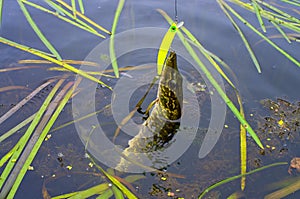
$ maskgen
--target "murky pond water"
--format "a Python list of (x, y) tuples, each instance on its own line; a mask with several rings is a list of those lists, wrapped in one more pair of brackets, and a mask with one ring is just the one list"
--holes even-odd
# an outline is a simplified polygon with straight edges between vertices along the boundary
[[(288, 162), (294, 157), (299, 156), (299, 122), (298, 108), (300, 79), (298, 78), (299, 68), (244, 26), (243, 30), (250, 42), (262, 68), (262, 74), (258, 73), (240, 37), (215, 1), (178, 1), (178, 17), (206, 48), (217, 55), (230, 66), (237, 77), (239, 90), (242, 97), (247, 119), (261, 138), (266, 150), (262, 152), (250, 137), (248, 139), (248, 171), (272, 163), (284, 161)], [(240, 174), (239, 123), (231, 112), (227, 110), (225, 126), (217, 143), (206, 157), (199, 158), (199, 151), (211, 120), (211, 101), (208, 90), (201, 91), (202, 86), (205, 82), (192, 64), (179, 53), (177, 66), (187, 81), (185, 89), (196, 96), (197, 104), (200, 104), (200, 124), (187, 126), (197, 132), (191, 143), (181, 155), (163, 169), (170, 173), (164, 175), (153, 172), (144, 174), (146, 178), (133, 183), (136, 192), (140, 198), (197, 198), (205, 188), (223, 179)], [(51, 196), (85, 189), (103, 182), (98, 170), (90, 165), (90, 161), (85, 157), (84, 146), (78, 135), (78, 126), (71, 125), (58, 129), (54, 129), (72, 120), (76, 111), (69, 102), (52, 129), (50, 140), (44, 142), (32, 165), (35, 169), (27, 173), (15, 198), (42, 198), (42, 191), (46, 188)], [(91, 62), (91, 51), (105, 40), (74, 27), (40, 11), (30, 8), (29, 10), (37, 24), (60, 53), (63, 59), (83, 60), (87, 58)], [(39, 67), (0, 73), (0, 87), (11, 86), (24, 86), (16, 90), (0, 92), (0, 115), (2, 115), (47, 79), (63, 74), (61, 72), (45, 70), (52, 65), (25, 64)], [(127, 0), (117, 28), (117, 34), (134, 28), (154, 27), (159, 28), (168, 28), (168, 24), (156, 10), (158, 8), (165, 10), (170, 16), (174, 18), (174, 1), (144, 0)], [(4, 1), (3, 20), (0, 31), (2, 37), (42, 50), (47, 50), (29, 26), (15, 1)], [(282, 180), (295, 178), (296, 172), (288, 173), (289, 165), (270, 168), (247, 177), (245, 194), (246, 198), (261, 198), (276, 189), (269, 184)], [(117, 127), (113, 116), (116, 111), (108, 107), (114, 97), (112, 91), (95, 84), (94, 105), (87, 101), (85, 105), (101, 111), (96, 116), (109, 141), (112, 141)], [(125, 53), (117, 59), (120, 67), (142, 65), (147, 71), (156, 69), (148, 64), (156, 62), (157, 50), (148, 48), (152, 40), (146, 37), (139, 43), (142, 49), (136, 49)], [(85, 2), (86, 15), (107, 29), (111, 28), (118, 1), (98, 0)], [(40, 107), (53, 85), (46, 88), (19, 112), (0, 126), (0, 136), (30, 115)], [(36, 57), (25, 52), (1, 44), (0, 69), (24, 65), (16, 63), (22, 59), (36, 59)], [(236, 180), (219, 187), (209, 193), (211, 198), (225, 198), (240, 189), (240, 180)], [(131, 110), (146, 91), (149, 84), (144, 84), (130, 96), (128, 104), (124, 104), (125, 109)], [(24, 128), (0, 145), (1, 158), (27, 129)], [(286, 51), (299, 60), (299, 45), (295, 42), (289, 45), (281, 38), (276, 40)], [(121, 72), (121, 78), (139, 82), (151, 77), (139, 72), (140, 73)], [(130, 136), (122, 133), (116, 139), (116, 144), (125, 147)], [(114, 88), (122, 81), (108, 77), (100, 79)], [(155, 87), (146, 99), (142, 107), (144, 111), (156, 95)], [(259, 27), (255, 14), (236, 9)], [(236, 104), (235, 94), (228, 84), (224, 84), (228, 94)], [(143, 114), (134, 114), (133, 121), (139, 124), (143, 122)], [(100, 53), (97, 61), (105, 64), (107, 60), (107, 53)], [(275, 29), (270, 28), (267, 36), (278, 35)], [(185, 98), (183, 103), (189, 106), (196, 102)], [(101, 167), (106, 168), (111, 164), (100, 160)], [(144, 33), (150, 37), (158, 33), (154, 31)], [(289, 198), (299, 198), (300, 194), (296, 192)], [(116, 173), (123, 178), (130, 174)], [(276, 98), (282, 98), (293, 103), (290, 104)], [(277, 123), (282, 119), (286, 124)], [(130, 47), (120, 45), (120, 49)], [(264, 99), (272, 99), (263, 101), (264, 107), (260, 102)], [(193, 115), (190, 111), (184, 115)], [(183, 47), (174, 50), (179, 52)], [(157, 38), (162, 38), (161, 33)]]

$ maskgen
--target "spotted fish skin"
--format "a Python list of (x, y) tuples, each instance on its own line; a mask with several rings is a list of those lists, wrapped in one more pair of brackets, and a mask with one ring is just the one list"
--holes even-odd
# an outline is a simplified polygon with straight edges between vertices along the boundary
[[(138, 134), (134, 137), (128, 142), (129, 146), (122, 152), (122, 156), (127, 157), (132, 161), (133, 160), (138, 161), (141, 165), (144, 162), (138, 158), (138, 153), (145, 153), (149, 154), (149, 158), (152, 157), (154, 163), (156, 161), (154, 157), (156, 152), (158, 152), (168, 145), (171, 140), (176, 133), (180, 126), (180, 122), (182, 107), (183, 96), (182, 85), (182, 76), (178, 70), (177, 63), (177, 56), (175, 52), (170, 52), (169, 56), (168, 56), (160, 78), (157, 95), (157, 101), (154, 106), (149, 116), (142, 126)], [(126, 171), (133, 163), (128, 162), (122, 157), (119, 163), (116, 168), (118, 170)], [(137, 156), (134, 156), (132, 152), (137, 153)]]

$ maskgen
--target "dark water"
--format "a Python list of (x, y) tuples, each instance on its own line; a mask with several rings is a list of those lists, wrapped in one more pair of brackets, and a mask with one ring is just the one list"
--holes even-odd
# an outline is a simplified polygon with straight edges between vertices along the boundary
[[(300, 69), (265, 42), (259, 42), (260, 38), (244, 26), (240, 25), (250, 42), (262, 68), (261, 75), (257, 72), (244, 45), (238, 34), (223, 13), (215, 1), (178, 1), (178, 18), (199, 40), (206, 48), (217, 55), (230, 65), (238, 80), (239, 89), (244, 101), (246, 115), (256, 129), (258, 114), (267, 115), (271, 113), (258, 102), (262, 99), (269, 98), (275, 101), (278, 96), (293, 102), (299, 101), (298, 86), (300, 82), (298, 75)], [(199, 142), (195, 141), (193, 145), (172, 165), (168, 168), (169, 172), (185, 175), (185, 179), (168, 177), (167, 181), (160, 180), (160, 176), (147, 174), (147, 180), (140, 180), (135, 186), (139, 187), (138, 192), (146, 198), (167, 198), (167, 191), (175, 192), (176, 197), (195, 198), (208, 186), (227, 177), (239, 174), (239, 124), (229, 110), (225, 121), (230, 127), (224, 130), (217, 144), (207, 157), (198, 159)], [(53, 133), (53, 139), (45, 143), (33, 164), (37, 171), (30, 171), (25, 177), (15, 198), (42, 198), (41, 192), (44, 181), (52, 196), (87, 188), (101, 182), (97, 176), (78, 174), (82, 171), (95, 172), (94, 168), (89, 168), (88, 160), (84, 158), (84, 147), (79, 139), (74, 126), (69, 126)], [(30, 8), (28, 9), (45, 35), (61, 54), (64, 59), (83, 60), (95, 46), (104, 40), (76, 28), (40, 11)], [(174, 1), (147, 0), (127, 0), (116, 32), (121, 32), (132, 28), (153, 27), (167, 28), (168, 24), (156, 10), (158, 8), (165, 10), (170, 16), (174, 18)], [(5, 1), (2, 26), (0, 30), (1, 36), (26, 45), (43, 50), (47, 50), (29, 26), (15, 1)], [(0, 73), (0, 86), (17, 85), (27, 86), (32, 89), (37, 88), (45, 79), (62, 73), (44, 70), (47, 65), (40, 68), (14, 72)], [(283, 178), (293, 178), (287, 173), (288, 165), (266, 170), (248, 177), (246, 192), (247, 198), (261, 198), (271, 191), (261, 188), (265, 185)], [(85, 3), (87, 16), (107, 29), (111, 28), (117, 1), (101, 0), (99, 1), (89, 1)], [(288, 161), (295, 156), (299, 156), (296, 143), (288, 154), (281, 156), (261, 156), (258, 149), (249, 137), (249, 168), (254, 169), (253, 162), (258, 159), (265, 165), (275, 162)], [(34, 56), (8, 46), (0, 44), (1, 55), (0, 60), (1, 68), (16, 66), (19, 59), (37, 59)], [(144, 64), (155, 60), (155, 51), (146, 51), (146, 55), (142, 53), (133, 53), (121, 58), (119, 64), (123, 66)], [(0, 93), (1, 114), (29, 93), (25, 91)], [(232, 182), (217, 188), (220, 193), (220, 198), (226, 198), (232, 193), (239, 190), (239, 180)], [(300, 47), (296, 43), (288, 44), (282, 39), (274, 39), (289, 53), (298, 60)], [(97, 92), (97, 104), (101, 108), (110, 102), (110, 91), (100, 88)], [(68, 105), (54, 126), (58, 126), (72, 119), (71, 106)], [(16, 124), (17, 120), (28, 114), (25, 112), (1, 125), (1, 134)], [(27, 111), (38, 107), (45, 97), (41, 96), (26, 107)], [(203, 111), (201, 119), (205, 121), (203, 128), (207, 128), (210, 109), (201, 108)], [(237, 9), (258, 27), (254, 14)], [(103, 123), (112, 123), (111, 115), (107, 113), (98, 116)], [(190, 73), (180, 65), (187, 65), (183, 60), (179, 60), (179, 68), (186, 74)], [(108, 124), (105, 129), (110, 132), (114, 132), (115, 125)], [(268, 30), (268, 36), (278, 34), (274, 28)], [(3, 144), (0, 150), (1, 156), (8, 150)], [(63, 162), (57, 159), (60, 152), (64, 153)], [(68, 171), (66, 165), (74, 165), (74, 170)], [(226, 85), (230, 96), (234, 97), (232, 90)], [(300, 197), (296, 192), (291, 198)], [(254, 113), (254, 118), (249, 117), (249, 113)], [(16, 135), (10, 139), (15, 139), (21, 135)], [(52, 179), (53, 174), (58, 177)]]

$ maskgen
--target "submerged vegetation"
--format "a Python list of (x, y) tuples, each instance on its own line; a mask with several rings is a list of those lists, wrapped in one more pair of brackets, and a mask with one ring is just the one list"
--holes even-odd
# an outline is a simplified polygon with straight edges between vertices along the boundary
[[(87, 17), (84, 6), (88, 1), (72, 0), (68, 3), (61, 0), (46, 0), (41, 4), (26, 0), (16, 0), (21, 11), (35, 33), (46, 48), (48, 53), (0, 36), (0, 43), (13, 47), (41, 58), (41, 60), (24, 60), (20, 61), (21, 66), (0, 69), (1, 73), (11, 71), (30, 70), (52, 63), (57, 67), (48, 67), (49, 71), (62, 71), (63, 75), (51, 77), (8, 110), (0, 116), (0, 126), (18, 111), (22, 111), (32, 100), (42, 92), (47, 90), (45, 97), (37, 110), (10, 129), (0, 134), (0, 151), (2, 156), (0, 160), (1, 173), (0, 182), (0, 198), (14, 198), (25, 175), (32, 167), (34, 160), (43, 149), (43, 145), (51, 138), (51, 133), (91, 116), (104, 112), (111, 106), (107, 104), (97, 111), (77, 120), (71, 121), (53, 129), (53, 124), (59, 122), (58, 117), (68, 108), (67, 103), (82, 90), (77, 89), (82, 79), (86, 78), (113, 91), (113, 86), (98, 79), (98, 75), (113, 78), (119, 78), (119, 71), (133, 70), (137, 68), (131, 67), (119, 68), (116, 56), (114, 39), (125, 0), (120, 0), (115, 12), (111, 32)], [(220, 179), (206, 182), (200, 186), (195, 182), (189, 182), (188, 186), (198, 187), (197, 197), (201, 198), (219, 186), (241, 178), (240, 189), (233, 193), (231, 198), (238, 198), (246, 186), (246, 177), (257, 172), (274, 166), (287, 165), (286, 158), (293, 159), (284, 154), (285, 147), (290, 143), (299, 143), (299, 104), (293, 104), (281, 99), (276, 102), (269, 100), (263, 101), (263, 105), (271, 110), (270, 117), (260, 118), (259, 114), (249, 123), (243, 107), (243, 101), (234, 82), (231, 78), (237, 79), (227, 64), (213, 52), (209, 52), (185, 26), (172, 19), (162, 9), (157, 10), (169, 24), (169, 28), (164, 37), (157, 53), (157, 73), (160, 74), (161, 68), (175, 36), (178, 36), (183, 45), (240, 123), (240, 155), (239, 160), (240, 172), (227, 170), (231, 176), (224, 176)], [(300, 62), (272, 40), (272, 36), (265, 35), (269, 29), (274, 27), (278, 32), (280, 37), (285, 39), (287, 43), (299, 42), (300, 33), (299, 2), (295, 0), (286, 0), (278, 3), (255, 0), (248, 2), (236, 0), (216, 0), (240, 36), (258, 72), (262, 73), (263, 69), (244, 33), (242, 25), (247, 27), (298, 67), (300, 67)], [(96, 66), (97, 63), (84, 61), (66, 60), (43, 33), (29, 11), (29, 7), (50, 15), (71, 25), (96, 36), (101, 40), (105, 38), (110, 38), (109, 59), (113, 70), (92, 72), (78, 69), (78, 65)], [(105, 170), (91, 157), (86, 150), (79, 152), (86, 155), (82, 165), (80, 161), (70, 164), (64, 164), (64, 155), (60, 153), (52, 161), (56, 161), (70, 173), (74, 164), (83, 169), (88, 164), (87, 170), (93, 170), (89, 172), (74, 171), (72, 175), (79, 174), (98, 177), (102, 179), (100, 184), (89, 187), (83, 186), (78, 189), (82, 190), (57, 196), (50, 196), (46, 186), (50, 181), (57, 180), (60, 176), (52, 175), (43, 182), (42, 189), (43, 198), (87, 198), (93, 196), (100, 198), (109, 198), (113, 196), (117, 198), (139, 198), (132, 184), (146, 177), (146, 175), (131, 175), (121, 178), (116, 172), (109, 168)], [(278, 189), (273, 193), (269, 193), (265, 198), (280, 198), (300, 189), (298, 177), (297, 180), (271, 186), (268, 191)], [(232, 89), (236, 98), (229, 97), (210, 73), (207, 67), (197, 55), (196, 51), (201, 53), (219, 73)], [(159, 176), (161, 181), (181, 179), (185, 177), (180, 175), (156, 169), (154, 176)], [(162, 189), (168, 193), (168, 197), (187, 197), (188, 192), (173, 190), (154, 185), (152, 195), (156, 195), (154, 192)], [(253, 12), (257, 18), (258, 28), (240, 14), (241, 9), (244, 12)], [(4, 92), (27, 88), (23, 86), (7, 86), (0, 88), (0, 92)], [(263, 164), (256, 157), (260, 155), (268, 156), (272, 160), (269, 165)], [(6, 16), (5, 3), (0, 0), (0, 21)], [(290, 174), (299, 170), (294, 158), (289, 170)], [(79, 76), (75, 81), (71, 77), (73, 73)], [(217, 167), (212, 160), (210, 168)], [(252, 160), (256, 162), (256, 166), (249, 164)], [(280, 163), (276, 158), (283, 156)], [(238, 107), (233, 103), (236, 99)], [(93, 126), (91, 132), (97, 128)], [(251, 127), (256, 123), (256, 128)], [(40, 165), (46, 164), (40, 161)], [(24, 133), (20, 137), (20, 132)], [(251, 139), (247, 139), (248, 134)], [(252, 169), (247, 169), (247, 165)], [(254, 129), (258, 129), (255, 133)]]

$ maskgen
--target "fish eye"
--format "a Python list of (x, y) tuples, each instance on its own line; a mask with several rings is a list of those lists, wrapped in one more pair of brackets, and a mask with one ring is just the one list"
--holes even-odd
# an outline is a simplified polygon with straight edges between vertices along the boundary
[(170, 82), (169, 80), (169, 89), (174, 90), (176, 87), (176, 81), (175, 80), (171, 80)]

